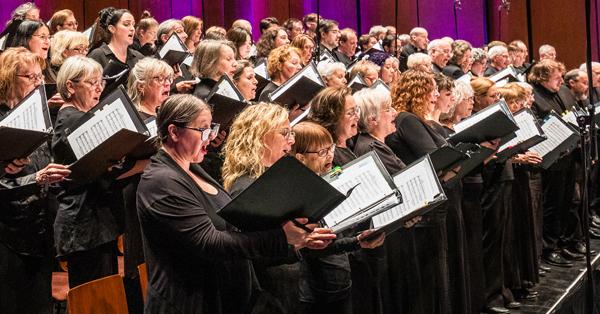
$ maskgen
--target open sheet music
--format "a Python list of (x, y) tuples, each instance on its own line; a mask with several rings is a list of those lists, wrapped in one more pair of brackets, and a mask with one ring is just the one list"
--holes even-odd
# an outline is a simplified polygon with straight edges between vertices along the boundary
[[(570, 147), (564, 147), (568, 140), (575, 138), (575, 146), (576, 144), (576, 139), (579, 135), (577, 131), (560, 118), (552, 111), (547, 117), (541, 127), (547, 137), (547, 139), (529, 149), (529, 150), (538, 154), (544, 159), (551, 154), (556, 154), (558, 155), (573, 146), (572, 144), (566, 146)], [(548, 163), (545, 159), (543, 163)]]
[(223, 129), (226, 130), (230, 127), (235, 117), (249, 105), (245, 100), (243, 96), (232, 81), (231, 81), (227, 75), (223, 75), (215, 85), (207, 97), (207, 101), (213, 108), (213, 121), (220, 124)]
[(350, 81), (347, 86), (351, 88), (353, 93), (358, 91), (362, 89), (363, 88), (367, 87), (367, 85), (362, 76), (360, 73), (357, 73)]
[(6, 46), (6, 42), (8, 37), (8, 34), (3, 36), (0, 39), (0, 51), (4, 51)]
[(442, 202), (446, 200), (445, 194), (439, 182), (432, 164), (428, 156), (416, 161), (405, 169), (394, 176), (393, 179), (394, 183), (401, 194), (403, 202), (382, 213), (377, 215), (372, 218), (372, 228), (378, 229), (397, 221), (404, 221), (409, 218), (415, 217), (417, 213), (422, 214), (419, 210), (438, 202)]
[(29, 155), (52, 136), (52, 125), (46, 100), (46, 96), (44, 86), (39, 86), (23, 99), (10, 111), (6, 113), (0, 122), (0, 141), (3, 143), (0, 146), (0, 161), (11, 161), (16, 158), (23, 158)]
[(514, 133), (518, 128), (512, 114), (509, 109), (505, 101), (502, 99), (497, 102), (478, 112), (466, 119), (454, 125), (455, 134), (451, 135), (448, 140), (454, 144), (461, 142), (478, 143), (504, 137)]
[(381, 80), (379, 79), (375, 81), (375, 82), (370, 88), (382, 93), (385, 93), (390, 94), (390, 87)]
[[(517, 136), (503, 144), (498, 148), (498, 155), (504, 155), (508, 154), (512, 155), (523, 152), (532, 146), (539, 143), (545, 139), (544, 132), (538, 124), (537, 119), (531, 110), (525, 108), (515, 113), (514, 118), (519, 128), (515, 133)], [(523, 147), (519, 147), (520, 144)], [(511, 157), (507, 155), (506, 157)]]
[(115, 101), (102, 107), (101, 109), (96, 111), (92, 117), (69, 134), (67, 138), (70, 145), (77, 159), (82, 157), (116, 133), (122, 129), (127, 129), (136, 132), (138, 131), (122, 100), (118, 97)]
[(389, 175), (374, 152), (371, 152), (362, 156), (358, 159), (345, 166), (341, 172), (333, 177), (329, 173), (323, 177), (330, 182), (330, 184), (343, 194), (347, 194), (351, 191), (346, 200), (324, 217), (324, 223), (335, 232), (341, 232), (402, 201), (401, 200)]
[(336, 60), (332, 54), (326, 49), (324, 49), (321, 53), (319, 60), (319, 64), (321, 62), (326, 62), (331, 63), (336, 62)]
[(1, 126), (34, 131), (47, 132), (51, 129), (49, 113), (47, 106), (45, 94), (43, 85), (34, 90), (3, 119), (0, 122), (0, 126)]

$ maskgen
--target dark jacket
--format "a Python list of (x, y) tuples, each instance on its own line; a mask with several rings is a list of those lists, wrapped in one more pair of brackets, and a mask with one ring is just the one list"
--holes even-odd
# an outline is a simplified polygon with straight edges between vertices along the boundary
[(444, 68), (442, 72), (443, 74), (456, 80), (457, 79), (461, 77), (465, 74), (462, 69), (458, 65), (449, 63)]
[(396, 119), (396, 131), (386, 137), (385, 142), (400, 159), (407, 164), (409, 164), (445, 145), (446, 141), (434, 130), (426, 123), (413, 114), (408, 112), (400, 112)]
[(190, 171), (203, 179), (217, 189), (218, 193), (214, 196), (204, 192), (186, 172), (164, 151), (160, 150), (151, 160), (151, 164), (145, 170), (138, 187), (137, 207), (140, 220), (148, 269), (148, 297), (144, 313), (243, 313), (249, 311), (251, 288), (251, 268), (248, 258), (285, 256), (288, 247), (285, 235), (281, 229), (249, 233), (237, 233), (215, 213), (218, 209), (228, 203), (231, 199), (218, 183), (211, 178), (197, 165), (191, 165)]
[(354, 148), (354, 152), (357, 156), (361, 156), (371, 151), (375, 151), (378, 156), (387, 170), (391, 175), (395, 174), (406, 167), (402, 160), (393, 152), (391, 148), (384, 143), (376, 139), (372, 136), (366, 133), (362, 133), (357, 137)]
[[(109, 60), (122, 63), (120, 60), (118, 60), (112, 51), (105, 42), (101, 46), (95, 49), (88, 54), (88, 57), (93, 59), (100, 63), (103, 68), (108, 64)], [(138, 61), (144, 57), (141, 53), (129, 47), (127, 50), (126, 62), (125, 62), (129, 69), (132, 69)]]
[(571, 91), (565, 86), (561, 86), (558, 92), (553, 92), (538, 84), (533, 84), (534, 102), (532, 105), (532, 109), (539, 118), (543, 118), (553, 110), (561, 116), (566, 110), (570, 110), (577, 102)]
[(427, 53), (427, 50), (421, 50), (417, 48), (411, 44), (406, 44), (408, 45), (403, 46), (399, 58), (399, 62), (400, 70), (403, 72), (407, 70), (408, 69), (407, 65), (408, 57), (412, 54), (419, 52), (423, 53)]

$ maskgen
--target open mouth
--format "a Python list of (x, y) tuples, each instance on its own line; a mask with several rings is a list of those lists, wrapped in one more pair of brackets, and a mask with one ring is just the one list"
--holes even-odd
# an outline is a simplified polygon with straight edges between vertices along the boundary
[(167, 96), (167, 98), (170, 94), (170, 91), (168, 90), (166, 90), (163, 92), (162, 93), (163, 96)]

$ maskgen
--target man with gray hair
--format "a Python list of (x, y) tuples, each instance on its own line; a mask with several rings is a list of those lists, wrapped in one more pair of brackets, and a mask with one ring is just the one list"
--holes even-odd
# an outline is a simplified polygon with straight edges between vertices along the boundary
[(427, 49), (428, 53), (432, 60), (432, 69), (434, 73), (442, 73), (444, 67), (445, 67), (452, 56), (452, 49), (451, 45), (447, 40), (443, 39), (435, 39), (429, 43)]
[(429, 41), (428, 38), (428, 33), (426, 29), (419, 27), (415, 27), (409, 32), (410, 40), (408, 44), (403, 47), (399, 58), (400, 64), (400, 70), (403, 71), (407, 70), (407, 64), (408, 56), (415, 53), (419, 52), (423, 53), (427, 53), (427, 45)]
[[(591, 63), (592, 71), (592, 78), (591, 76), (593, 88), (592, 93), (592, 101), (596, 102), (600, 101), (600, 63), (598, 62), (593, 62)], [(584, 71), (587, 75), (587, 67), (586, 63), (582, 63), (578, 70)]]
[(508, 51), (506, 47), (501, 45), (497, 45), (489, 49), (488, 54), (488, 58), (491, 62), (483, 74), (487, 77), (505, 69), (509, 66), (510, 62)]
[(374, 25), (376, 26), (372, 26), (369, 31), (369, 35), (377, 37), (378, 41), (380, 41), (386, 36), (387, 32), (387, 28), (381, 25)]
[(546, 44), (545, 44), (539, 47), (539, 49), (540, 61), (546, 59), (556, 60), (556, 58), (557, 54), (555, 49), (553, 46)]
[(588, 102), (587, 100), (588, 96), (588, 80), (587, 73), (578, 69), (574, 69), (569, 71), (565, 74), (564, 79), (565, 84), (573, 94), (577, 100), (578, 106), (582, 107), (586, 106)]

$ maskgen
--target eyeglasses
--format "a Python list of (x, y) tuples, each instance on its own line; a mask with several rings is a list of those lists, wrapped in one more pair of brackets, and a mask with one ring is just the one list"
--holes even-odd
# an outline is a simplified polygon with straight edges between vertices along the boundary
[(336, 146), (337, 145), (333, 144), (329, 147), (328, 147), (315, 151), (308, 151), (304, 153), (312, 153), (316, 154), (320, 157), (325, 157), (329, 153), (333, 154), (335, 151)]
[(349, 117), (352, 117), (356, 115), (356, 116), (360, 115), (360, 106), (359, 108), (358, 106), (353, 109), (348, 110), (345, 114)]
[(98, 79), (100, 80), (71, 80), (72, 82), (79, 83), (85, 83), (91, 86), (91, 87), (95, 87), (95, 86), (103, 88), (106, 86), (106, 82), (102, 79)]
[(32, 36), (40, 38), (43, 41), (48, 41), (50, 40), (50, 36), (48, 35), (39, 35), (33, 34)]
[(220, 124), (216, 123), (211, 123), (211, 127), (209, 128), (198, 128), (183, 126), (177, 126), (183, 128), (197, 131), (201, 133), (201, 137), (202, 141), (204, 141), (213, 140), (217, 135), (219, 130)]
[(37, 73), (39, 74), (19, 74), (15, 75), (18, 77), (22, 77), (26, 78), (31, 82), (37, 82), (42, 81), (43, 77), (43, 74), (41, 73)]
[(174, 79), (173, 78), (172, 76), (166, 76), (164, 77), (158, 76), (152, 78), (153, 81), (160, 85), (164, 85), (165, 83), (172, 84)]
[(290, 139), (295, 137), (295, 132), (293, 131), (289, 128), (284, 128), (279, 131), (281, 135), (283, 135), (286, 140), (290, 140)]
[(78, 46), (79, 47), (71, 48), (69, 49), (76, 52), (77, 52), (77, 53), (85, 55), (89, 50), (89, 48), (88, 47), (84, 47)]

